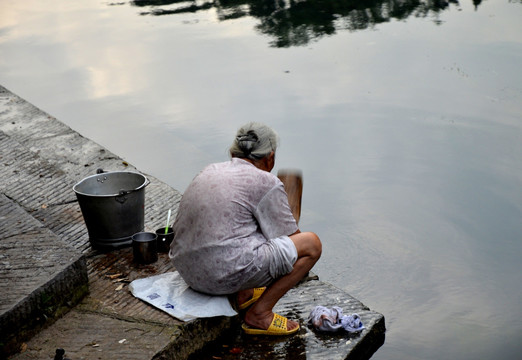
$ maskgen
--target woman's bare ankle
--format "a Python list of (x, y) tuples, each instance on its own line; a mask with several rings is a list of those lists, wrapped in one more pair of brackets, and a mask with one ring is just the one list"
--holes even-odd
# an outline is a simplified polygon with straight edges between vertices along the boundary
[(244, 320), (246, 324), (252, 327), (267, 330), (270, 325), (272, 321), (274, 315), (271, 311), (257, 312), (252, 308), (246, 312)]
[(254, 291), (253, 289), (248, 289), (244, 290), (240, 290), (237, 294), (237, 298), (238, 304), (242, 304), (251, 299), (253, 295)]

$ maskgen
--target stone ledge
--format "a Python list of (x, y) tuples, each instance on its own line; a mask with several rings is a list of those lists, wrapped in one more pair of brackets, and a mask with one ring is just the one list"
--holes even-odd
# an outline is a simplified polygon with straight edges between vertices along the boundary
[(87, 266), (85, 257), (68, 246), (49, 230), (41, 226), (21, 208), (4, 196), (0, 194), (0, 216), (17, 220), (13, 222), (2, 221), (0, 227), (0, 286), (5, 295), (0, 298), (0, 333), (2, 333), (1, 354), (11, 354), (19, 351), (21, 344), (79, 302), (88, 292)]
[[(274, 311), (291, 319), (299, 321), (301, 328), (298, 334), (290, 337), (274, 337), (250, 336), (242, 333), (239, 324), (233, 326), (217, 341), (209, 344), (204, 349), (193, 354), (188, 360), (211, 360), (217, 358), (224, 360), (233, 360), (238, 358), (238, 354), (229, 350), (234, 349), (239, 352), (242, 359), (326, 359), (330, 360), (355, 359), (369, 359), (384, 342), (385, 334), (385, 323), (383, 314), (372, 311), (358, 300), (332, 285), (318, 280), (310, 280), (301, 283), (290, 291), (276, 304)], [(307, 321), (310, 311), (317, 305), (329, 307), (338, 306), (343, 309), (344, 314), (358, 313), (366, 329), (358, 333), (351, 333), (344, 331), (333, 333), (324, 333), (318, 332), (307, 326)]]

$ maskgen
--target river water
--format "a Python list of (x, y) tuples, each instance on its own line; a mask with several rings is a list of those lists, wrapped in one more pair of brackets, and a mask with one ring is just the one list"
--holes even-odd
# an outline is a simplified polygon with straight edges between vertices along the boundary
[(248, 121), (261, 121), (273, 126), (282, 138), (275, 169), (298, 168), (304, 172), (304, 189), (301, 229), (317, 232), (324, 244), (323, 256), (314, 270), (323, 280), (340, 287), (386, 317), (386, 340), (373, 359), (515, 359), (522, 353), (522, 111), (522, 4), (519, 0), (403, 1), (276, 1), (264, 0), (206, 1), (171, 1), (0, 0), (0, 84), (137, 166), (182, 191), (198, 171), (208, 163), (227, 159), (227, 149), (238, 126)]

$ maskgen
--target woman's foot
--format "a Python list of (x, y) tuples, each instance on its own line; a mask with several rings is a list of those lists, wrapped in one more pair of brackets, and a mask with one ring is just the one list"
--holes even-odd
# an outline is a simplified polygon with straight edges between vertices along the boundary
[[(260, 329), (264, 330), (268, 329), (272, 322), (274, 318), (274, 313), (272, 312), (261, 313), (257, 313), (251, 309), (245, 314), (244, 321), (250, 328)], [(286, 326), (287, 330), (290, 331), (299, 328), (299, 323), (288, 319)]]

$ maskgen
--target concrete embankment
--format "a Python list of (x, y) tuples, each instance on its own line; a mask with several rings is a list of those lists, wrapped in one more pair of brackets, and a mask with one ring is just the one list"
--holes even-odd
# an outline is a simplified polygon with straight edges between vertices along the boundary
[[(322, 359), (369, 358), (384, 341), (384, 318), (341, 290), (318, 280), (305, 281), (288, 293), (278, 304), (275, 311), (301, 321), (302, 329), (298, 335), (287, 338), (265, 338), (243, 336), (239, 330), (240, 320), (236, 317), (219, 317), (182, 322), (132, 296), (127, 286), (132, 280), (175, 270), (164, 253), (160, 253), (158, 261), (150, 265), (134, 264), (131, 249), (127, 247), (107, 252), (99, 252), (91, 248), (83, 217), (71, 187), (80, 180), (95, 173), (98, 168), (113, 171), (139, 171), (129, 163), (92, 141), (83, 137), (53, 117), (0, 86), (0, 290), (3, 295), (0, 299), (0, 358), (25, 359), (53, 359), (56, 349), (63, 348), (70, 359), (186, 359), (192, 354), (192, 358), (253, 359)], [(346, 313), (357, 312), (367, 328), (360, 333), (319, 334), (306, 327), (306, 318), (314, 305), (341, 306)], [(163, 226), (164, 216), (170, 208), (176, 212), (182, 194), (160, 180), (145, 174), (150, 181), (145, 192), (145, 230), (152, 231)], [(219, 337), (221, 342), (208, 345)], [(206, 346), (204, 351), (196, 352)]]

